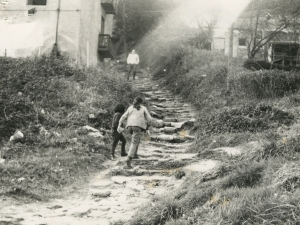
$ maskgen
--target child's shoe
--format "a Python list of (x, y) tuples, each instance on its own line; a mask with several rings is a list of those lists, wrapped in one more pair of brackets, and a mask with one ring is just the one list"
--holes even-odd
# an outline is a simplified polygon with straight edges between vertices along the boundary
[(129, 155), (128, 154), (124, 152), (122, 152), (121, 155), (121, 157), (125, 157)]
[(129, 155), (126, 160), (127, 169), (128, 167), (129, 169), (132, 168), (131, 163), (131, 159), (132, 159)]

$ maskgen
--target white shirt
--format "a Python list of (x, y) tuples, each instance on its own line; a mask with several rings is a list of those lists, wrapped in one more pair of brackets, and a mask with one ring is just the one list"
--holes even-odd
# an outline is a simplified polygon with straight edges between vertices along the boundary
[(139, 64), (139, 58), (138, 54), (134, 53), (135, 54), (130, 53), (128, 56), (127, 60), (127, 64), (137, 64), (135, 65)]

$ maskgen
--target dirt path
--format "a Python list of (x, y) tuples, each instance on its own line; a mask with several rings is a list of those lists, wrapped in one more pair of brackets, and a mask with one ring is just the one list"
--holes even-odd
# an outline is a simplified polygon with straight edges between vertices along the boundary
[(133, 84), (145, 94), (150, 104), (150, 109), (152, 116), (158, 120), (153, 132), (150, 137), (145, 137), (141, 144), (138, 152), (140, 159), (132, 160), (133, 169), (124, 169), (125, 162), (125, 158), (119, 158), (115, 161), (108, 161), (105, 165), (107, 169), (98, 174), (86, 185), (85, 189), (75, 195), (70, 196), (66, 199), (55, 199), (45, 203), (35, 203), (24, 205), (10, 205), (0, 208), (0, 224), (6, 224), (15, 225), (19, 224), (26, 225), (81, 225), (85, 224), (90, 225), (109, 225), (111, 222), (119, 220), (129, 220), (136, 211), (137, 207), (150, 201), (153, 195), (169, 192), (176, 188), (182, 183), (184, 179), (176, 179), (174, 175), (179, 169), (185, 165), (190, 164), (184, 167), (184, 171), (194, 170), (204, 172), (213, 168), (217, 163), (213, 161), (200, 161), (196, 158), (196, 154), (189, 154), (185, 151), (193, 141), (193, 137), (189, 135), (189, 129), (193, 126), (194, 110), (179, 97), (175, 97), (166, 90), (159, 90), (155, 83), (143, 73)]

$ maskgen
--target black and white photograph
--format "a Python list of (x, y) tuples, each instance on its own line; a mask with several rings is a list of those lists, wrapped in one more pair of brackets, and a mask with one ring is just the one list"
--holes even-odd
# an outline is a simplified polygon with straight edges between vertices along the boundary
[(0, 0), (0, 225), (300, 225), (300, 0)]

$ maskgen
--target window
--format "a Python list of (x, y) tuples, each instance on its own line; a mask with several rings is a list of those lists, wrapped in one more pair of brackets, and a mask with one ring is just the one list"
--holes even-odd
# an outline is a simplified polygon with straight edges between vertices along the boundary
[(246, 38), (239, 38), (239, 46), (246, 46)]
[(28, 5), (47, 5), (47, 0), (28, 0), (27, 6)]

